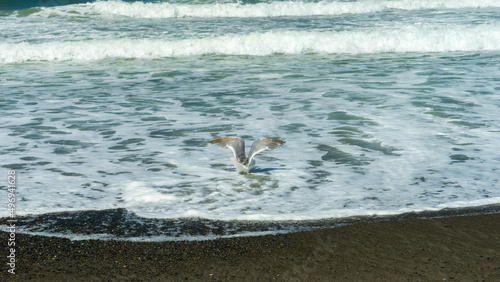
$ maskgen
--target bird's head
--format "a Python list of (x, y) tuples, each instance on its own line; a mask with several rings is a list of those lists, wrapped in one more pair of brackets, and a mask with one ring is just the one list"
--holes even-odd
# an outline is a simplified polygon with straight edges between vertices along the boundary
[(248, 158), (243, 156), (243, 157), (238, 158), (238, 161), (242, 164), (246, 166), (248, 165), (249, 158), (248, 160)]

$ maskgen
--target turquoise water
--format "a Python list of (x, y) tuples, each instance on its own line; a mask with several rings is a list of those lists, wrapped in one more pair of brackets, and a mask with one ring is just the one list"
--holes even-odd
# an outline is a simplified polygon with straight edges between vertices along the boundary
[[(19, 215), (123, 208), (144, 217), (161, 218), (198, 217), (219, 220), (305, 220), (407, 212), (500, 203), (499, 166), (500, 108), (500, 6), (498, 1), (420, 1), (258, 1), (245, 3), (201, 1), (187, 2), (136, 2), (106, 1), (0, 12), (0, 150), (3, 170), (16, 169), (19, 176), (17, 194)], [(249, 143), (260, 137), (276, 137), (288, 142), (280, 149), (263, 152), (256, 157), (258, 171), (250, 175), (238, 175), (230, 160), (231, 151), (208, 145), (207, 140), (219, 136), (239, 136)], [(7, 205), (1, 205), (2, 213), (7, 214)]]

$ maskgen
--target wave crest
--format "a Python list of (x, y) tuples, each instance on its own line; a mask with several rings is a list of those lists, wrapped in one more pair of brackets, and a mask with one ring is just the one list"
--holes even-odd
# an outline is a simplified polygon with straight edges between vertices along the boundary
[(58, 12), (68, 15), (76, 15), (68, 12), (78, 12), (75, 14), (89, 14), (114, 15), (138, 18), (176, 18), (189, 17), (212, 18), (226, 18), (230, 17), (241, 18), (265, 17), (300, 16), (323, 16), (345, 14), (353, 14), (372, 13), (391, 9), (408, 10), (433, 9), (448, 9), (500, 7), (500, 1), (494, 0), (466, 0), (462, 1), (446, 0), (433, 0), (373, 1), (342, 2), (334, 1), (306, 2), (299, 1), (295, 2), (276, 2), (249, 4), (233, 3), (189, 4), (131, 2), (115, 1), (101, 1), (67, 7), (47, 8), (51, 15)]
[(176, 40), (145, 39), (139, 40), (128, 39), (73, 41), (69, 42), (50, 42), (38, 44), (21, 43), (13, 44), (0, 44), (0, 62), (7, 63), (16, 63), (26, 61), (98, 60), (108, 58), (147, 58), (193, 56), (202, 55), (250, 55), (263, 56), (277, 54), (302, 54), (306, 53), (345, 54), (427, 52), (480, 51), (500, 50), (500, 26), (483, 26), (440, 29), (434, 27), (418, 28), (413, 26), (395, 30), (327, 32), (276, 31), (243, 35), (228, 35), (213, 37)]

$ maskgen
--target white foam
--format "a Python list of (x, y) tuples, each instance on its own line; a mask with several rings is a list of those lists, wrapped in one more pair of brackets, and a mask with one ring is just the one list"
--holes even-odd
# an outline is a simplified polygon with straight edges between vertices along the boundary
[[(165, 116), (176, 121), (170, 125), (137, 122), (132, 115), (129, 120), (119, 120), (129, 109), (114, 109), (114, 114), (102, 112), (99, 120), (115, 120), (113, 127), (117, 132), (112, 139), (103, 138), (96, 132), (67, 128), (74, 118), (56, 121), (45, 121), (43, 125), (71, 132), (69, 136), (61, 137), (56, 135), (40, 141), (32, 140), (29, 148), (19, 143), (28, 142), (21, 137), (9, 136), (9, 146), (29, 149), (29, 156), (52, 161), (51, 165), (19, 170), (18, 198), (26, 199), (19, 202), (18, 215), (62, 211), (113, 208), (125, 208), (142, 216), (160, 218), (198, 217), (223, 220), (303, 220), (368, 215), (386, 215), (406, 212), (498, 203), (498, 176), (493, 170), (500, 161), (489, 157), (497, 152), (496, 133), (481, 129), (465, 129), (425, 114), (426, 110), (411, 107), (411, 95), (391, 95), (383, 107), (361, 100), (330, 97), (322, 97), (323, 91), (308, 93), (307, 98), (321, 103), (312, 103), (310, 109), (302, 110), (303, 93), (286, 93), (287, 85), (275, 90), (283, 95), (268, 96), (264, 101), (244, 96), (238, 97), (243, 109), (256, 114), (248, 116), (239, 130), (236, 124), (231, 134), (280, 137), (288, 141), (283, 147), (273, 151), (265, 151), (256, 158), (258, 168), (283, 168), (247, 176), (238, 174), (229, 160), (232, 152), (213, 146), (185, 146), (183, 140), (210, 138), (208, 133), (196, 129), (221, 124), (219, 116), (204, 116), (202, 112), (187, 112), (179, 102), (160, 106)], [(338, 121), (324, 119), (331, 111), (341, 111), (375, 121), (378, 125), (357, 127), (364, 131), (363, 140), (379, 140), (383, 145), (397, 148), (402, 156), (393, 156), (341, 143), (330, 132), (340, 125)], [(327, 144), (361, 159), (370, 158), (370, 165), (354, 166), (322, 160), (326, 152), (316, 149), (319, 144)], [(53, 155), (54, 146), (45, 140), (89, 140), (97, 144), (69, 155)], [(477, 160), (450, 165), (450, 142), (460, 144), (480, 141), (479, 151), (464, 152)], [(153, 125), (155, 129), (188, 130), (190, 136), (178, 136), (173, 139), (152, 138), (149, 133)], [(116, 142), (130, 138), (143, 138), (145, 143), (134, 150), (109, 150)], [(497, 127), (496, 110), (482, 107), (476, 110), (486, 120), (491, 120), (491, 128)], [(144, 165), (141, 160), (130, 162), (120, 160), (133, 154), (143, 158), (156, 153), (152, 158), (158, 165)], [(289, 105), (289, 109), (278, 118), (268, 108), (275, 103)], [(53, 109), (52, 103), (23, 107), (27, 113), (36, 109), (44, 112)], [(304, 123), (308, 128), (295, 132), (282, 129), (292, 122)], [(46, 168), (57, 168), (64, 171), (82, 173), (82, 177), (63, 176)], [(478, 105), (483, 97), (471, 97), (459, 93), (453, 96)], [(176, 166), (157, 173), (148, 172), (149, 167), (161, 167), (165, 161)], [(25, 124), (31, 120), (12, 117), (5, 120), (10, 126)], [(348, 91), (356, 87), (350, 83), (337, 80), (334, 87)], [(74, 114), (89, 115), (76, 120), (91, 120), (92, 113), (84, 108), (73, 110)], [(6, 154), (4, 158), (5, 163), (19, 163), (18, 154)], [(400, 74), (401, 83), (413, 83), (411, 74)], [(184, 92), (171, 92), (168, 99), (182, 99)], [(384, 95), (375, 89), (362, 89), (373, 97)], [(74, 103), (61, 98), (58, 105), (63, 108)], [(494, 197), (482, 198), (482, 189), (490, 190)], [(117, 95), (115, 103), (125, 104), (127, 97)], [(209, 96), (196, 94), (198, 98), (208, 102), (214, 102)], [(310, 160), (322, 163), (316, 166), (310, 164)], [(390, 110), (401, 105), (405, 110)], [(319, 178), (316, 173), (329, 173)], [(110, 184), (103, 188), (101, 181)], [(324, 91), (332, 86), (325, 85)], [(467, 114), (472, 117), (478, 113)]]
[(0, 63), (15, 63), (29, 61), (37, 61), (98, 60), (108, 58), (143, 58), (180, 57), (215, 54), (222, 55), (252, 55), (263, 56), (275, 54), (305, 54), (309, 53), (338, 54), (348, 54), (424, 52), (483, 51), (500, 50), (500, 26), (496, 25), (463, 26), (444, 28), (437, 26), (427, 26), (411, 26), (394, 29), (383, 29), (372, 31), (319, 32), (285, 31), (274, 31), (244, 35), (228, 35), (212, 37), (175, 40), (133, 39), (95, 40), (60, 42), (51, 42), (38, 44), (20, 43), (6, 43), (0, 44)]
[(306, 1), (291, 1), (249, 4), (230, 3), (191, 4), (155, 3), (108, 1), (101, 1), (69, 7), (45, 8), (47, 11), (60, 13), (71, 16), (68, 11), (78, 11), (78, 15), (92, 13), (97, 13), (104, 16), (115, 15), (138, 18), (178, 18), (189, 17), (212, 18), (226, 18), (231, 17), (235, 18), (299, 16), (323, 16), (345, 14), (358, 14), (379, 12), (391, 9), (410, 10), (435, 9), (492, 8), (500, 7), (499, 2), (494, 0), (472, 0), (464, 1), (442, 0), (406, 0), (404, 1), (357, 1), (353, 2), (333, 1), (310, 2)]

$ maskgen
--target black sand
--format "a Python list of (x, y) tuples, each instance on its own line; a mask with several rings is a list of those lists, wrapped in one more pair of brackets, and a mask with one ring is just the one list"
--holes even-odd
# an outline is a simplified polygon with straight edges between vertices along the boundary
[(7, 273), (8, 233), (1, 233), (1, 238), (4, 262), (0, 280), (5, 281), (187, 281), (500, 281), (500, 213), (428, 219), (406, 218), (375, 222), (362, 222), (347, 226), (281, 235), (230, 238), (209, 241), (175, 242), (139, 242), (91, 240), (73, 241), (59, 238), (16, 234), (16, 275)]

